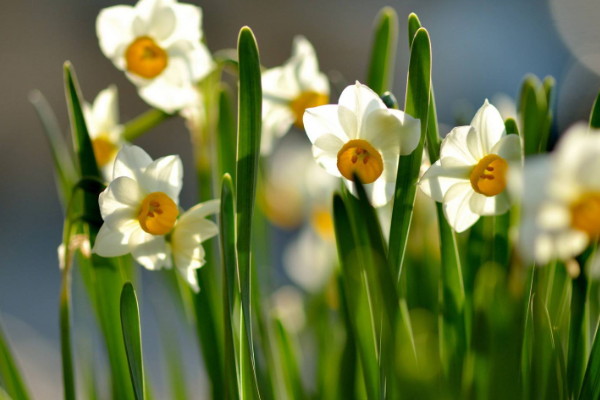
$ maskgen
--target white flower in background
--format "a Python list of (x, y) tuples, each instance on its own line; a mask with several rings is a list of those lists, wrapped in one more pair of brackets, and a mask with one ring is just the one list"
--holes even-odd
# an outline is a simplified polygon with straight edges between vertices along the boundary
[(307, 109), (304, 115), (304, 125), (308, 136), (313, 145), (313, 155), (316, 160), (329, 174), (345, 178), (344, 182), (351, 192), (356, 194), (352, 178), (355, 173), (363, 183), (372, 204), (377, 208), (386, 204), (393, 198), (399, 156), (409, 154), (417, 147), (420, 137), (420, 121), (411, 117), (400, 110), (388, 109), (376, 93), (366, 86), (356, 81), (356, 85), (348, 86), (341, 94), (338, 105), (327, 105)]
[(216, 223), (206, 218), (208, 216), (219, 212), (220, 200), (211, 200), (197, 205), (185, 212), (177, 221), (169, 239), (169, 243), (175, 266), (179, 272), (193, 289), (197, 292), (199, 291), (196, 270), (205, 265), (205, 252), (202, 246), (203, 242), (217, 235), (219, 231)]
[(102, 170), (103, 176), (107, 179), (110, 177), (114, 160), (123, 143), (121, 135), (124, 127), (118, 123), (119, 119), (117, 90), (116, 86), (112, 85), (98, 93), (92, 105), (84, 102), (83, 109), (85, 119), (98, 167)]
[(511, 203), (506, 189), (509, 165), (522, 166), (522, 155), (520, 137), (513, 134), (507, 135), (503, 121), (497, 109), (486, 100), (474, 117), (470, 126), (455, 127), (442, 141), (440, 152), (440, 159), (431, 166), (420, 180), (420, 189), (436, 201), (443, 203), (443, 210), (449, 224), (457, 232), (463, 232), (474, 224), (481, 216), (498, 215), (507, 211)]
[(126, 72), (127, 77), (138, 87), (139, 94), (148, 104), (170, 113), (177, 111), (194, 100), (194, 84), (207, 75), (213, 67), (212, 59), (209, 51), (202, 42), (201, 19), (201, 8), (190, 4), (181, 4), (173, 0), (140, 0), (135, 6), (119, 5), (103, 9), (97, 18), (96, 27), (101, 49), (106, 56), (112, 60), (116, 67)]
[(271, 300), (271, 311), (274, 316), (282, 322), (282, 323), (289, 332), (295, 334), (299, 333), (304, 327), (306, 323), (306, 316), (304, 310), (303, 296), (297, 289), (291, 286), (283, 286), (273, 293)]
[[(551, 154), (528, 159), (524, 167), (522, 194), (523, 199), (522, 220), (520, 239), (521, 250), (526, 259), (543, 265), (554, 259), (568, 260), (580, 254), (591, 241), (600, 239), (600, 130), (591, 131), (584, 123), (569, 129), (561, 139), (555, 151)], [(595, 257), (596, 264), (600, 263), (600, 257)]]
[(100, 210), (104, 221), (93, 247), (93, 252), (104, 257), (114, 257), (131, 253), (135, 260), (148, 269), (153, 270), (172, 265), (165, 237), (174, 227), (179, 213), (178, 200), (182, 185), (183, 168), (180, 158), (176, 156), (163, 157), (153, 161), (147, 153), (139, 147), (125, 145), (118, 154), (114, 164), (113, 179), (99, 197)]
[(302, 36), (298, 36), (294, 38), (292, 57), (282, 66), (266, 70), (262, 75), (263, 102), (262, 107), (262, 126), (261, 151), (264, 155), (270, 152), (274, 141), (285, 134), (294, 123), (299, 129), (303, 127), (303, 115), (306, 108), (319, 106), (329, 103), (329, 85), (326, 75), (320, 72), (314, 48), (307, 39)]

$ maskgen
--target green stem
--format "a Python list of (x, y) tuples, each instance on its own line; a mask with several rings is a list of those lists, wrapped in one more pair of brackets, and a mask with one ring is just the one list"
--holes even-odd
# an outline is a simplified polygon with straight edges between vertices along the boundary
[(151, 109), (131, 120), (124, 125), (124, 129), (122, 135), (124, 139), (131, 142), (143, 134), (176, 114), (170, 114), (158, 109)]

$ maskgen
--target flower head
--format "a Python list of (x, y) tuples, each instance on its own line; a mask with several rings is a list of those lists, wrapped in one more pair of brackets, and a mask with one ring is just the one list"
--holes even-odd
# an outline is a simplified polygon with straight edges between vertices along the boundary
[(134, 6), (120, 5), (107, 8), (101, 11), (97, 19), (96, 27), (101, 49), (106, 56), (111, 59), (117, 68), (125, 71), (127, 76), (138, 88), (139, 94), (148, 104), (168, 112), (173, 112), (179, 110), (194, 99), (194, 84), (209, 73), (213, 65), (209, 51), (201, 42), (202, 37), (201, 24), (201, 11), (199, 7), (189, 4), (181, 4), (173, 0), (141, 0)]
[(352, 180), (355, 173), (364, 185), (371, 202), (376, 207), (383, 206), (391, 200), (395, 185), (399, 155), (409, 154), (417, 147), (420, 137), (420, 121), (411, 117), (400, 110), (388, 109), (376, 93), (366, 86), (356, 81), (356, 85), (348, 86), (341, 94), (338, 105), (327, 105), (307, 109), (304, 115), (304, 125), (308, 136), (313, 145), (313, 155), (316, 160), (329, 174), (344, 178), (344, 182), (351, 192), (356, 193)]
[(486, 100), (473, 119), (471, 125), (456, 127), (445, 137), (441, 145), (440, 158), (425, 172), (420, 182), (420, 188), (436, 201), (443, 203), (443, 210), (450, 226), (458, 233), (470, 228), (482, 215), (498, 215), (507, 211), (510, 206), (510, 200), (506, 189), (509, 165), (520, 165), (522, 161), (521, 143), (518, 135), (507, 135), (503, 121), (497, 109)]
[(165, 237), (174, 227), (179, 213), (178, 200), (182, 185), (183, 170), (181, 161), (178, 156), (169, 156), (160, 158), (154, 161), (141, 148), (134, 146), (124, 146), (115, 159), (113, 171), (113, 179), (99, 197), (100, 210), (104, 221), (93, 247), (93, 252), (104, 257), (114, 257), (131, 253), (136, 261), (145, 267), (152, 270), (170, 266), (171, 264)]
[(115, 158), (123, 143), (121, 135), (123, 129), (122, 125), (119, 125), (117, 91), (116, 86), (112, 85), (98, 93), (92, 105), (84, 103), (83, 109), (86, 122), (93, 148), (97, 164), (101, 169), (104, 177), (107, 178), (111, 175), (112, 166)]
[(591, 133), (588, 127), (582, 124), (573, 127), (567, 131), (561, 139), (555, 151), (549, 155), (540, 156), (526, 162), (523, 175), (523, 186), (522, 190), (523, 204), (522, 214), (523, 218), (520, 238), (521, 250), (527, 260), (545, 264), (554, 259), (567, 260), (581, 253), (590, 242), (600, 238), (600, 155), (600, 132), (596, 131)]
[(284, 135), (294, 123), (299, 128), (303, 128), (303, 115), (306, 108), (319, 106), (329, 103), (329, 84), (325, 75), (319, 71), (318, 63), (314, 49), (308, 40), (301, 35), (294, 38), (292, 57), (282, 66), (267, 70), (262, 75), (263, 102), (262, 106), (263, 114), (263, 128), (261, 146), (261, 150), (263, 154), (270, 152), (275, 139)]

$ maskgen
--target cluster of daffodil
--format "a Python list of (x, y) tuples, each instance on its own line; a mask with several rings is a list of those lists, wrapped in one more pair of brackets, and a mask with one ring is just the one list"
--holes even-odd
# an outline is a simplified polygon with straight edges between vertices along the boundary
[[(76, 391), (70, 340), (70, 263), (75, 252), (103, 332), (109, 358), (114, 399), (142, 399), (150, 388), (144, 377), (135, 289), (139, 286), (129, 268), (136, 263), (148, 270), (176, 270), (177, 292), (197, 329), (213, 398), (517, 398), (557, 396), (561, 398), (599, 398), (600, 340), (592, 337), (600, 312), (600, 257), (594, 255), (600, 234), (600, 104), (594, 107), (590, 125), (576, 125), (562, 135), (553, 151), (547, 143), (551, 125), (551, 83), (538, 84), (531, 77), (523, 86), (518, 116), (504, 120), (497, 108), (486, 99), (469, 124), (439, 133), (431, 77), (431, 50), (428, 32), (413, 13), (408, 19), (410, 60), (405, 110), (401, 111), (390, 93), (397, 19), (394, 11), (386, 7), (379, 16), (368, 79), (338, 89), (320, 69), (316, 50), (304, 35), (293, 38), (291, 58), (276, 68), (261, 67), (252, 31), (242, 28), (237, 58), (227, 51), (211, 53), (203, 40), (200, 7), (171, 0), (140, 0), (134, 6), (119, 5), (103, 9), (95, 23), (101, 51), (126, 75), (152, 110), (129, 123), (119, 123), (116, 85), (100, 92), (92, 105), (82, 101), (71, 67), (65, 69), (75, 148), (67, 151), (51, 140), (55, 154), (74, 154), (73, 159), (55, 161), (66, 205), (65, 233), (59, 254), (63, 278), (61, 324), (65, 397), (74, 400)], [(190, 130), (201, 202), (185, 211), (178, 202), (183, 184), (183, 163), (177, 154), (154, 159), (131, 141), (167, 118), (182, 116)], [(239, 78), (237, 134), (229, 94), (220, 75), (231, 70)], [(288, 241), (277, 240), (273, 231), (287, 231)], [(280, 270), (286, 272), (282, 282), (271, 283)], [(0, 388), (6, 379), (0, 367)], [(329, 97), (340, 94), (336, 105)]]

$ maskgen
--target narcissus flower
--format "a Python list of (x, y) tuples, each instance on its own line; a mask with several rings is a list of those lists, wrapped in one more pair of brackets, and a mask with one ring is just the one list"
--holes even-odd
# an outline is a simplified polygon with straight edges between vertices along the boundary
[(424, 174), (420, 182), (420, 188), (437, 202), (442, 202), (445, 215), (451, 227), (458, 232), (464, 231), (470, 227), (482, 216), (502, 214), (508, 210), (511, 203), (506, 189), (509, 165), (522, 165), (522, 155), (520, 138), (513, 134), (507, 135), (504, 123), (497, 109), (486, 100), (473, 119), (470, 126), (455, 127), (442, 141), (440, 152), (440, 160), (436, 161)]
[(140, 0), (135, 6), (119, 5), (103, 9), (97, 18), (96, 27), (101, 49), (106, 56), (112, 60), (116, 67), (126, 72), (127, 77), (138, 87), (139, 94), (148, 104), (168, 112), (175, 112), (194, 100), (194, 84), (207, 75), (213, 67), (211, 55), (202, 42), (201, 19), (201, 8), (190, 4), (181, 4), (173, 0)]
[(98, 165), (102, 171), (104, 177), (108, 179), (112, 172), (112, 168), (115, 158), (123, 143), (121, 135), (123, 128), (118, 122), (118, 105), (117, 90), (116, 86), (112, 85), (99, 93), (92, 104), (84, 103), (83, 110), (90, 138), (92, 142), (95, 157)]
[(356, 81), (356, 85), (348, 86), (341, 94), (338, 105), (327, 105), (306, 109), (303, 120), (307, 134), (313, 145), (313, 155), (316, 160), (329, 174), (344, 178), (344, 182), (351, 192), (355, 193), (353, 178), (355, 173), (364, 185), (371, 202), (376, 207), (383, 206), (391, 200), (394, 190), (399, 156), (409, 154), (417, 147), (420, 137), (420, 121), (399, 110), (388, 109), (376, 93), (366, 86)]
[[(523, 205), (522, 214), (523, 218), (520, 237), (521, 250), (526, 259), (543, 265), (554, 259), (568, 260), (583, 252), (590, 242), (600, 239), (600, 130), (591, 131), (586, 125), (581, 124), (570, 128), (561, 139), (556, 149), (552, 154), (540, 156), (525, 162), (522, 191)], [(596, 262), (600, 261), (600, 257), (596, 257)]]
[(93, 246), (93, 252), (104, 257), (114, 257), (131, 253), (135, 260), (148, 269), (153, 270), (171, 266), (165, 235), (171, 232), (179, 214), (178, 200), (182, 185), (183, 168), (180, 158), (176, 156), (163, 157), (154, 161), (141, 148), (134, 146), (124, 146), (118, 154), (114, 164), (113, 179), (99, 197), (100, 210), (104, 221)]
[(265, 154), (271, 151), (274, 140), (284, 135), (294, 123), (299, 128), (303, 128), (303, 115), (306, 108), (319, 106), (329, 103), (329, 85), (326, 75), (320, 72), (314, 48), (307, 39), (302, 36), (296, 36), (293, 45), (292, 57), (282, 66), (266, 70), (262, 75), (263, 102), (262, 107), (263, 118), (262, 127), (261, 152)]

